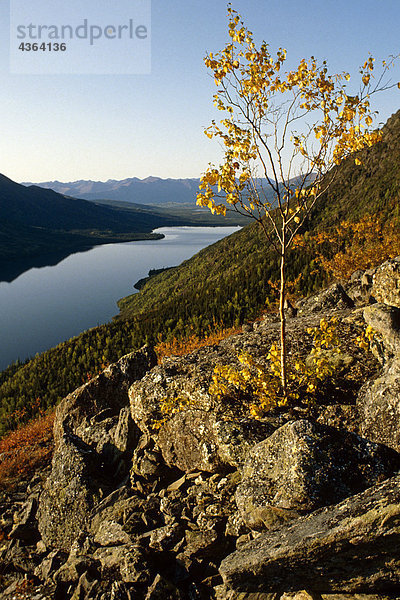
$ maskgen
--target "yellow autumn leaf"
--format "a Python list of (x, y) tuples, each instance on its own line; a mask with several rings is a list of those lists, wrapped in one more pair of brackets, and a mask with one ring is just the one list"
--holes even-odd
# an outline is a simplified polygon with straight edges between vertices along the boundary
[(357, 157), (355, 160), (355, 164), (357, 165), (361, 165), (362, 163)]

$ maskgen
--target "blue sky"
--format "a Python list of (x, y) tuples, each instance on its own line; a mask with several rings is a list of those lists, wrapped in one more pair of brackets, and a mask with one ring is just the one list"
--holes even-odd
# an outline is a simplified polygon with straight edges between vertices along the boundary
[[(152, 0), (151, 37), (151, 73), (143, 75), (23, 75), (9, 74), (9, 2), (4, 0), (0, 6), (0, 64), (1, 74), (0, 101), (1, 110), (0, 171), (16, 181), (31, 181), (93, 179), (100, 180), (152, 176), (167, 177), (198, 177), (207, 167), (209, 161), (218, 163), (221, 152), (217, 144), (207, 138), (202, 132), (217, 115), (211, 101), (216, 88), (203, 63), (204, 53), (221, 49), (227, 40), (226, 25), (226, 2), (219, 0)], [(233, 0), (232, 4), (241, 14), (258, 41), (265, 39), (273, 50), (283, 46), (294, 61), (314, 55), (321, 60), (326, 59), (332, 71), (348, 71), (355, 74), (369, 52), (379, 60), (400, 52), (398, 25), (400, 21), (400, 0), (272, 0)], [(379, 120), (384, 121), (400, 107), (400, 90), (394, 90), (377, 97), (376, 107), (379, 111)], [(114, 0), (115, 7), (126, 9), (129, 0)], [(400, 81), (398, 64), (392, 78)], [(55, 7), (60, 0), (52, 0)]]

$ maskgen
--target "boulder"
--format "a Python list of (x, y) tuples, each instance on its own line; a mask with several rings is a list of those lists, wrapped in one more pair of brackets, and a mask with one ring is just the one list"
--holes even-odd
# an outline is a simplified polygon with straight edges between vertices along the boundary
[[(188, 472), (197, 470), (215, 472), (230, 466), (236, 467), (244, 462), (245, 455), (252, 446), (272, 433), (276, 427), (271, 423), (240, 421), (234, 422), (229, 419), (228, 407), (218, 404), (208, 391), (214, 367), (217, 362), (224, 364), (237, 360), (234, 354), (213, 348), (203, 348), (183, 358), (166, 359), (163, 364), (154, 368), (141, 380), (134, 383), (129, 390), (132, 418), (139, 429), (152, 439), (167, 465)], [(145, 476), (143, 468), (157, 470), (157, 464), (151, 465), (151, 456), (147, 456), (145, 465), (136, 464), (135, 472)], [(167, 416), (162, 411), (162, 406), (166, 401), (175, 405)], [(228, 413), (222, 420), (221, 416), (224, 412)]]
[(342, 432), (324, 425), (303, 420), (288, 423), (277, 430), (268, 438), (258, 444), (251, 450), (243, 469), (243, 478), (236, 491), (236, 502), (240, 513), (247, 526), (253, 529), (273, 528), (281, 522), (295, 518), (300, 514), (310, 512), (322, 506), (337, 502), (372, 485), (378, 481), (393, 475), (400, 466), (400, 455), (387, 448), (361, 438), (357, 435), (349, 432)]
[(299, 315), (315, 312), (334, 310), (342, 310), (354, 307), (354, 302), (347, 294), (345, 290), (341, 284), (335, 283), (323, 291), (316, 294), (305, 299), (301, 300), (296, 303), (296, 307)]
[(372, 327), (375, 333), (375, 339), (372, 348), (378, 359), (384, 362), (400, 353), (400, 308), (380, 303), (377, 303), (364, 308), (364, 318), (367, 324)]
[(179, 541), (183, 536), (183, 532), (182, 527), (175, 523), (173, 524), (164, 526), (156, 529), (150, 532), (149, 547), (157, 551), (162, 552), (167, 550), (171, 550)]
[(151, 580), (150, 570), (145, 552), (141, 547), (130, 544), (129, 546), (102, 547), (97, 549), (94, 554), (95, 561), (99, 561), (101, 568), (101, 578), (105, 580), (109, 579), (122, 581), (126, 583), (149, 584)]
[(129, 405), (128, 392), (129, 386), (135, 381), (140, 379), (153, 367), (157, 364), (157, 357), (153, 349), (145, 346), (140, 350), (124, 356), (116, 363), (109, 366), (101, 373), (63, 399), (57, 408), (54, 429), (54, 433), (56, 445), (62, 437), (66, 428), (87, 443), (95, 447), (100, 453), (107, 444), (114, 443), (122, 453), (129, 446), (136, 432), (132, 431), (133, 425), (128, 423), (129, 412), (123, 410)]
[(400, 589), (400, 474), (334, 506), (324, 508), (258, 537), (223, 560), (220, 567), (220, 572), (227, 587), (239, 592), (272, 592), (281, 593), (305, 589), (321, 593), (337, 592), (374, 594), (396, 592)]
[(131, 538), (123, 529), (122, 525), (114, 521), (103, 521), (99, 527), (99, 528), (94, 539), (95, 543), (101, 546), (114, 546), (128, 544), (131, 542)]
[(360, 391), (357, 401), (358, 408), (360, 416), (360, 429), (363, 436), (373, 441), (384, 444), (400, 452), (400, 360), (396, 359), (386, 364), (378, 378), (366, 383)]
[(128, 472), (132, 455), (140, 433), (130, 416), (128, 393), (129, 386), (155, 365), (157, 359), (153, 349), (145, 347), (140, 350), (123, 357), (115, 364), (111, 365), (101, 374), (65, 398), (57, 408), (54, 429), (56, 442), (51, 473), (45, 484), (40, 500), (38, 519), (40, 532), (46, 545), (68, 551), (74, 538), (90, 524), (89, 516), (98, 502), (115, 489)]
[(377, 302), (383, 303), (388, 305), (395, 306), (400, 308), (400, 257), (392, 259), (385, 262), (377, 268), (373, 276), (372, 293)]
[(112, 477), (106, 472), (98, 454), (78, 437), (72, 434), (65, 434), (59, 443), (53, 458), (51, 474), (46, 481), (40, 498), (38, 514), (38, 526), (43, 540), (46, 546), (69, 551), (72, 543), (81, 531), (86, 529), (92, 509), (112, 488)]

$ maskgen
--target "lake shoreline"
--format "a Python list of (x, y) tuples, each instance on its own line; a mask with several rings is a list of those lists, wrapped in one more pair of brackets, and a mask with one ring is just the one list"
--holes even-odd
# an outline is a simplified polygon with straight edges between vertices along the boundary
[(25, 272), (26, 261), (17, 261), (9, 266), (8, 277), (0, 281), (0, 329), (2, 336), (2, 345), (0, 349), (0, 371), (19, 360), (24, 363), (29, 358), (55, 347), (59, 344), (97, 326), (113, 322), (118, 312), (118, 300), (138, 292), (134, 287), (134, 283), (147, 276), (149, 271), (167, 268), (182, 263), (203, 248), (236, 231), (239, 227), (225, 226), (182, 226), (178, 227), (164, 227), (153, 230), (153, 239), (95, 245), (91, 249), (69, 254), (66, 258), (62, 253), (49, 255), (38, 261), (36, 257), (32, 257), (29, 264), (30, 268)]

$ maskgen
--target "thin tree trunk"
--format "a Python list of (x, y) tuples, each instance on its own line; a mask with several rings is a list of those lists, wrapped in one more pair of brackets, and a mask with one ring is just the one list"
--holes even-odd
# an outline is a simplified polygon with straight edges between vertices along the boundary
[(279, 308), (281, 328), (280, 329), (281, 355), (281, 383), (284, 400), (287, 401), (287, 384), (286, 361), (286, 326), (285, 303), (285, 250), (286, 252), (285, 243), (285, 232), (283, 228), (282, 235), (282, 248), (280, 270), (280, 297)]

